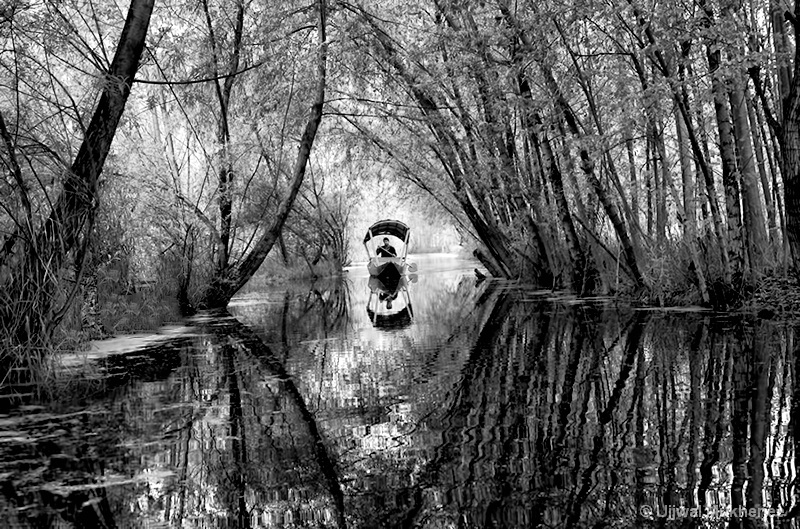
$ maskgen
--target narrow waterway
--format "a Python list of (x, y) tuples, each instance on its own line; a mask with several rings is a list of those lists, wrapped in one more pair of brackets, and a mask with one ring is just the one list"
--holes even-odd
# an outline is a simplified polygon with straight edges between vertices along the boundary
[(692, 310), (637, 310), (605, 300), (584, 301), (503, 282), (476, 280), (471, 261), (440, 255), (415, 257), (419, 272), (393, 289), (370, 280), (363, 266), (350, 269), (343, 278), (243, 294), (225, 311), (203, 313), (179, 326), (148, 336), (111, 340), (62, 360), (45, 391), (4, 387), (0, 422), (0, 527), (348, 527), (352, 528), (681, 527), (799, 527), (800, 387), (795, 381), (800, 363), (793, 322), (763, 321), (750, 314), (724, 315)]

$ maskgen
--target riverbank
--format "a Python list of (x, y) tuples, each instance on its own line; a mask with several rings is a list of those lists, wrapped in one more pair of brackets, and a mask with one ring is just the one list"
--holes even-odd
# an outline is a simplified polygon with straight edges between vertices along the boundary
[(743, 310), (757, 312), (761, 317), (768, 318), (776, 317), (789, 318), (800, 317), (800, 282), (794, 274), (781, 274), (783, 275), (765, 277), (758, 283), (751, 297), (744, 302), (742, 308)]
[(710, 284), (708, 288), (712, 299), (710, 306), (702, 302), (698, 289), (694, 286), (667, 283), (654, 285), (651, 289), (638, 292), (620, 292), (616, 297), (617, 303), (649, 308), (668, 307), (699, 307), (725, 313), (754, 313), (763, 318), (781, 318), (785, 319), (800, 318), (800, 282), (794, 273), (781, 273), (762, 277), (756, 284), (741, 284), (734, 288), (719, 282)]

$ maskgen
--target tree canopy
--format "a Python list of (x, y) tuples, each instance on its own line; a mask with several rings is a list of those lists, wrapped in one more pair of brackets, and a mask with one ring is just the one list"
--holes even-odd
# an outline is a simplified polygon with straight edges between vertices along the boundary
[[(372, 220), (364, 211), (388, 185), (399, 212), (413, 210), (452, 227), (492, 274), (582, 294), (630, 292), (661, 303), (688, 287), (697, 302), (729, 308), (763, 276), (793, 267), (800, 258), (800, 99), (795, 40), (797, 13), (776, 2), (543, 1), (287, 2), (275, 5), (252, 0), (132, 1), (125, 5), (79, 0), (11, 0), (0, 10), (0, 133), (5, 176), (0, 183), (0, 273), (8, 335), (21, 342), (47, 333), (62, 320), (87, 277), (115, 265), (124, 284), (157, 272), (173, 278), (186, 307), (224, 306), (277, 248), (287, 261), (293, 253), (311, 265), (324, 258), (345, 266), (359, 226)], [(439, 235), (424, 244), (447, 246)]]

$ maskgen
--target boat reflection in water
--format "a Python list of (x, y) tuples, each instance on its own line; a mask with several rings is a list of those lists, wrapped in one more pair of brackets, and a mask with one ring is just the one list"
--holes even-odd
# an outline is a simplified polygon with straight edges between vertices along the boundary
[(398, 277), (382, 278), (371, 276), (368, 281), (369, 293), (366, 310), (372, 325), (377, 328), (388, 329), (398, 329), (410, 326), (414, 315), (408, 285), (417, 281), (417, 274), (411, 274)]

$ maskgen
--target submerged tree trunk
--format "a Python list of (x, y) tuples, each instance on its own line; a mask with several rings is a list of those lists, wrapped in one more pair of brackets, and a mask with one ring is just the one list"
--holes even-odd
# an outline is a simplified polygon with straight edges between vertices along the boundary
[[(0, 320), (11, 326), (6, 328), (14, 340), (20, 343), (45, 340), (59, 318), (54, 313), (58, 284), (71, 253), (82, 256), (85, 252), (98, 203), (98, 181), (133, 84), (143, 50), (155, 0), (133, 0), (130, 5), (114, 58), (106, 75), (103, 91), (72, 166), (65, 176), (63, 189), (42, 226), (34, 233), (34, 226), (27, 226), (28, 233), (7, 241), (0, 254), (0, 267), (12, 271), (0, 280), (4, 290), (17, 303), (6, 305), (0, 310)], [(11, 158), (16, 158), (8, 131), (4, 129), (3, 134)], [(83, 265), (81, 257), (78, 268)]]

